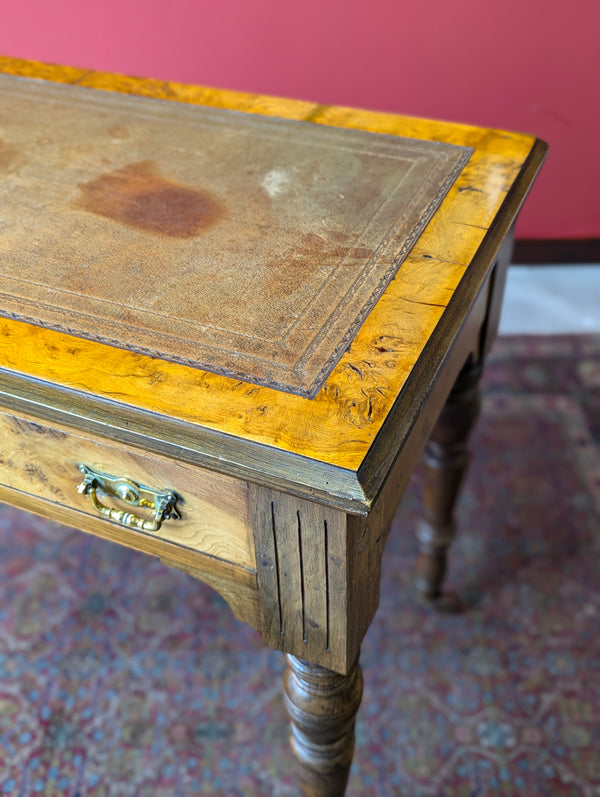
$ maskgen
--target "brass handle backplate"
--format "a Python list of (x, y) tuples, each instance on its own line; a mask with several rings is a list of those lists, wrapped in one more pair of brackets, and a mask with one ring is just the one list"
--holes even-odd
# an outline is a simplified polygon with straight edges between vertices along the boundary
[[(143, 531), (152, 532), (159, 530), (162, 522), (168, 519), (180, 519), (176, 506), (177, 496), (173, 491), (161, 491), (143, 486), (130, 479), (101, 473), (83, 464), (77, 465), (85, 478), (77, 486), (78, 493), (89, 495), (92, 504), (98, 513), (110, 520), (124, 526), (136, 528)], [(143, 507), (152, 511), (152, 518), (145, 519), (129, 511), (115, 509), (104, 505), (98, 498), (98, 492), (121, 499), (132, 507)]]

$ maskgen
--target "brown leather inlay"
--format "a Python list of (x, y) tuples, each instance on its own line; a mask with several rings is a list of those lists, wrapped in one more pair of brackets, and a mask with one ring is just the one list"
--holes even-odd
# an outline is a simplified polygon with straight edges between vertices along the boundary
[(130, 96), (0, 76), (2, 234), (0, 238), (0, 315), (304, 396), (314, 397), (393, 277), (470, 155), (468, 148)]

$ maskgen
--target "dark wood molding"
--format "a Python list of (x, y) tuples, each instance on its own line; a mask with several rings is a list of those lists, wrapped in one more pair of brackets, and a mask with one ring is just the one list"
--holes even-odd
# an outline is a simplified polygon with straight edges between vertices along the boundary
[(580, 264), (600, 263), (600, 238), (595, 238), (575, 239), (526, 239), (516, 240), (513, 255), (512, 262), (516, 264), (531, 265)]
[(359, 653), (361, 643), (378, 607), (381, 563), (385, 541), (393, 512), (401, 493), (396, 488), (396, 482), (390, 482), (390, 487), (366, 519), (342, 513), (334, 509), (255, 485), (250, 485), (250, 502), (254, 532), (259, 600), (262, 614), (261, 635), (270, 646), (340, 674), (348, 674)]

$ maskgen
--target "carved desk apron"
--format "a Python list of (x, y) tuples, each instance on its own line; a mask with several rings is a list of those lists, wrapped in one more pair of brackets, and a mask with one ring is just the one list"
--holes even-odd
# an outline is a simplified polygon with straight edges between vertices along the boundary
[[(387, 115), (0, 59), (0, 366), (0, 427), (6, 455), (0, 471), (0, 499), (149, 553), (205, 581), (221, 592), (239, 618), (258, 629), (268, 644), (289, 654), (284, 690), (306, 794), (343, 794), (352, 757), (355, 717), (361, 694), (359, 647), (377, 607), (383, 547), (395, 506), (428, 438), (426, 516), (421, 524), (418, 587), (434, 601), (440, 598), (446, 551), (452, 536), (452, 507), (466, 463), (466, 440), (478, 408), (477, 386), (482, 363), (496, 330), (514, 220), (543, 159), (546, 145), (528, 136)], [(31, 461), (44, 477), (33, 482), (28, 474)]]

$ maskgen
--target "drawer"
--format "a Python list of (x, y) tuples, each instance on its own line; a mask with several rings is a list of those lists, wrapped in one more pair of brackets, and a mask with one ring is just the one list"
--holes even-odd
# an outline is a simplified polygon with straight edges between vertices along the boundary
[[(247, 484), (230, 477), (117, 443), (26, 416), (0, 412), (0, 485), (97, 518), (101, 517), (89, 494), (80, 494), (76, 488), (83, 480), (80, 463), (100, 473), (126, 479), (153, 490), (174, 492), (177, 497), (176, 509), (180, 518), (163, 520), (158, 530), (152, 531), (126, 526), (135, 535), (147, 535), (254, 570), (255, 560)], [(148, 521), (152, 520), (152, 510), (144, 508), (135, 508), (116, 497), (111, 497), (99, 490), (96, 499), (106, 507), (129, 512)], [(109, 526), (122, 525), (112, 520), (103, 519)]]

